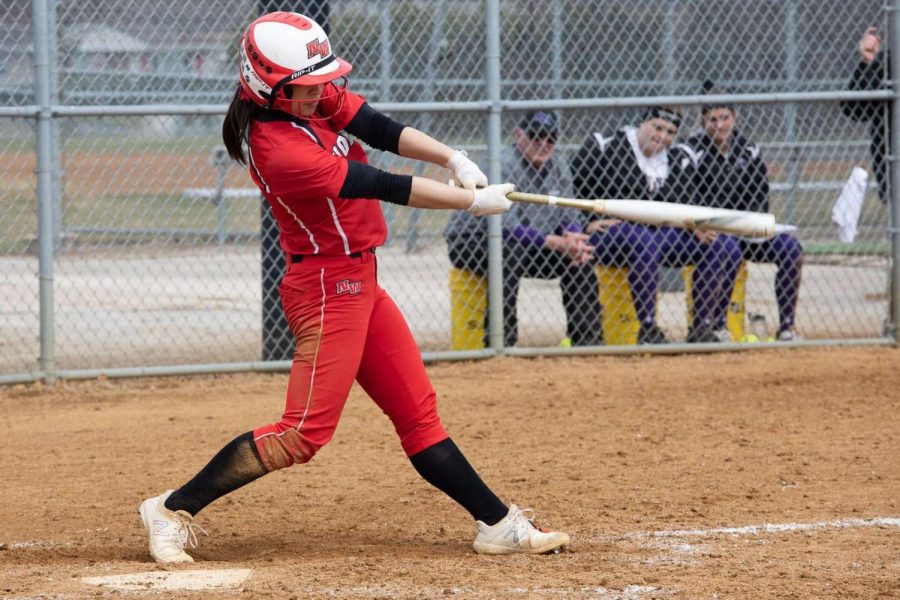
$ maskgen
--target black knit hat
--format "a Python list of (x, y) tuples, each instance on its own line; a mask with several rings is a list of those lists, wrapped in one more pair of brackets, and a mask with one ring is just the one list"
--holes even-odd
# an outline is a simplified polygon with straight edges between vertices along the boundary
[[(705, 80), (702, 85), (702, 95), (725, 95), (730, 93), (729, 91), (721, 87), (716, 86), (714, 82), (710, 80)], [(701, 114), (705, 115), (708, 112), (717, 108), (723, 108), (735, 112), (735, 106), (733, 103), (723, 102), (717, 103), (706, 103), (701, 106)]]

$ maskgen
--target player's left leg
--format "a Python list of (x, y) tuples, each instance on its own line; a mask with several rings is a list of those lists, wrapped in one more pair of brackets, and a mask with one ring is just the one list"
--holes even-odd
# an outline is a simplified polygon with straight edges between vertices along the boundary
[(745, 259), (753, 262), (774, 263), (777, 267), (775, 278), (775, 294), (779, 312), (779, 321), (778, 340), (795, 340), (795, 317), (802, 275), (803, 249), (800, 241), (788, 234), (780, 234), (770, 239), (759, 243), (742, 242), (742, 251)]
[(541, 531), (515, 505), (507, 507), (485, 484), (443, 428), (436, 408), (436, 394), (425, 371), (420, 352), (402, 315), (393, 300), (381, 289), (373, 311), (357, 381), (392, 421), (405, 453), (421, 476), (465, 508), (477, 521), (478, 535), (475, 545), (476, 551), (484, 553), (542, 553), (556, 551), (570, 542), (567, 534)]
[(547, 249), (543, 249), (538, 257), (540, 262), (536, 271), (537, 276), (543, 279), (560, 279), (561, 294), (567, 322), (567, 336), (575, 346), (597, 345), (602, 343), (602, 336), (598, 282), (593, 260), (582, 264), (574, 264), (566, 255)]

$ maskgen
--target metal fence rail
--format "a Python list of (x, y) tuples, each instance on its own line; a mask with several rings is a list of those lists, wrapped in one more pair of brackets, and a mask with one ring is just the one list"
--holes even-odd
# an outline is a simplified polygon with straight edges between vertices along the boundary
[[(781, 223), (795, 225), (804, 253), (795, 327), (807, 344), (893, 344), (898, 326), (898, 200), (893, 189), (883, 203), (870, 176), (854, 242), (840, 242), (831, 209), (855, 166), (871, 170), (868, 125), (848, 119), (841, 106), (866, 100), (886, 122), (899, 98), (891, 86), (851, 92), (847, 84), (858, 61), (855, 44), (868, 25), (878, 26), (891, 61), (900, 56), (896, 32), (900, 1), (849, 3), (837, 0), (731, 1), (695, 0), (377, 0), (300, 0), (275, 4), (248, 0), (218, 0), (197, 6), (166, 0), (149, 5), (130, 0), (98, 4), (56, 0), (17, 0), (0, 7), (6, 52), (1, 55), (0, 154), (0, 384), (82, 377), (287, 369), (289, 355), (266, 352), (267, 340), (276, 334), (266, 317), (275, 281), (259, 249), (268, 236), (258, 198), (246, 173), (222, 160), (219, 121), (235, 85), (235, 46), (241, 29), (267, 5), (315, 14), (326, 6), (334, 48), (355, 65), (350, 88), (364, 94), (375, 107), (470, 154), (493, 180), (505, 179), (505, 161), (528, 110), (556, 111), (556, 156), (577, 171), (582, 151), (596, 133), (605, 139), (640, 123), (643, 108), (660, 105), (681, 108), (680, 143), (702, 132), (700, 105), (734, 105), (738, 129), (758, 147), (768, 171), (769, 205)], [(484, 273), (450, 264), (447, 242), (449, 214), (384, 206), (391, 237), (380, 255), (380, 277), (406, 314), (427, 359), (467, 359), (499, 354), (671, 352), (745, 349), (748, 343), (689, 344), (688, 299), (678, 270), (662, 273), (655, 318), (673, 344), (633, 346), (605, 330), (603, 346), (570, 347), (559, 278), (523, 277), (518, 295), (518, 338), (513, 348), (504, 339), (503, 269), (536, 267), (522, 261), (504, 264), (504, 219), (491, 218), (484, 233), (491, 265)], [(749, 261), (740, 315), (755, 313), (775, 335), (782, 312), (777, 264)], [(448, 172), (371, 150), (375, 166), (445, 180)], [(599, 288), (628, 303), (627, 272), (598, 271)], [(702, 93), (701, 82), (713, 80), (714, 93)], [(490, 311), (490, 329), (482, 331), (484, 311)], [(467, 287), (452, 287), (475, 272)], [(884, 128), (895, 137), (900, 127)]]

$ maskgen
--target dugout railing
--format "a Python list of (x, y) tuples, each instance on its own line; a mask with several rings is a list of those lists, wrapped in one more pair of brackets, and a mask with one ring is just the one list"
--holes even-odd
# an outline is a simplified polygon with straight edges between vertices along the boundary
[[(70, 324), (73, 317), (67, 313), (62, 328), (57, 318), (73, 304), (106, 301), (117, 292), (116, 285), (127, 286), (134, 282), (116, 283), (119, 272), (101, 272), (98, 265), (106, 252), (122, 252), (148, 231), (154, 231), (156, 245), (180, 244), (195, 231), (112, 227), (90, 230), (69, 223), (59, 209), (65, 178), (77, 173), (78, 165), (61, 164), (61, 157), (67, 158), (65, 130), (78, 123), (111, 123), (110, 129), (120, 134), (83, 142), (89, 154), (93, 144), (129, 136), (128, 125), (136, 119), (221, 117), (225, 110), (224, 104), (126, 104), (131, 91), (123, 90), (121, 102), (88, 105), (82, 103), (90, 98), (78, 96), (79, 105), (60, 102), (58, 52), (54, 31), (57, 16), (65, 16), (65, 8), (49, 0), (30, 2), (33, 55), (29, 58), (34, 76), (33, 94), (9, 93), (7, 106), (0, 106), (0, 118), (18, 137), (15, 142), (24, 147), (13, 152), (7, 174), (10, 178), (33, 168), (35, 185), (36, 233), (29, 242), (27, 233), (14, 240), (0, 258), (6, 266), (0, 279), (12, 293), (4, 292), (4, 342), (0, 347), (0, 384), (66, 378), (149, 375), (257, 370), (287, 370), (288, 361), (262, 361), (240, 357), (256, 352), (251, 347), (220, 359), (213, 354), (201, 352), (199, 361), (187, 353), (161, 351), (146, 365), (139, 349), (129, 358), (124, 351), (132, 349), (100, 310), (69, 311), (84, 318), (97, 320), (95, 325), (80, 329)], [(551, 52), (552, 77), (537, 79), (503, 71), (501, 64), (504, 58), (501, 25), (502, 3), (496, 0), (464, 4), (471, 13), (474, 5), (483, 19), (483, 80), (473, 76), (464, 80), (468, 90), (470, 82), (481, 82), (481, 94), (466, 93), (454, 98), (431, 91), (418, 93), (420, 98), (436, 98), (428, 102), (375, 102), (376, 107), (420, 124), (439, 117), (450, 121), (434, 121), (436, 127), (464, 146), (466, 141), (458, 132), (471, 130), (471, 123), (481, 124), (477, 133), (487, 140), (484, 163), (492, 180), (499, 180), (499, 152), (507, 144), (510, 125), (522, 111), (533, 108), (556, 109), (579, 120), (582, 131), (589, 131), (586, 111), (606, 116), (605, 124), (617, 121), (608, 115), (658, 104), (693, 107), (706, 102), (725, 101), (740, 106), (771, 106), (781, 110), (779, 118), (788, 123), (781, 139), (762, 141), (787, 153), (785, 163), (804, 160), (795, 153), (814, 144), (834, 144), (838, 149), (852, 149), (857, 163), (864, 128), (831, 125), (840, 139), (800, 139), (802, 127), (808, 127), (796, 113), (799, 108), (821, 104), (832, 105), (848, 100), (868, 100), (893, 105), (892, 118), (898, 120), (900, 97), (893, 89), (849, 93), (841, 88), (845, 80), (824, 78), (817, 80), (824, 89), (814, 90), (798, 85), (790, 92), (796, 81), (796, 73), (779, 82), (749, 78), (730, 87), (735, 90), (769, 88), (779, 90), (714, 96), (679, 93), (662, 93), (667, 89), (682, 92), (692, 85), (675, 77), (671, 51), (662, 63), (672, 77), (642, 80), (641, 85), (662, 91), (654, 94), (605, 97), (557, 98), (552, 94), (530, 99), (524, 89), (530, 81), (550, 90), (564, 80), (576, 88), (582, 83), (568, 76), (561, 54)], [(898, 304), (898, 224), (900, 204), (893, 189), (891, 200), (880, 215), (869, 224), (877, 241), (887, 250), (876, 268), (887, 272), (885, 288), (875, 300), (882, 315), (883, 327), (867, 329), (868, 336), (829, 335), (792, 343), (802, 345), (896, 343)], [(429, 360), (447, 360), (491, 356), (501, 353), (520, 355), (549, 354), (722, 351), (747, 349), (747, 344), (672, 344), (656, 347), (601, 346), (575, 349), (547, 346), (503, 348), (499, 328), (500, 314), (494, 314), (490, 349), (456, 353), (425, 342), (423, 355)], [(64, 301), (57, 293), (56, 266), (71, 270), (72, 252), (60, 252), (67, 229), (74, 237), (112, 234), (117, 240), (101, 249), (86, 242), (83, 255), (97, 270), (93, 282), (112, 282), (110, 290), (86, 285), (77, 296), (67, 287)], [(835, 190), (839, 177), (810, 181), (789, 168), (784, 179), (773, 182), (773, 191), (790, 199), (792, 193), (807, 191)], [(491, 219), (489, 229), (492, 259), (488, 277), (491, 310), (499, 311), (499, 281), (500, 219)], [(894, 0), (879, 15), (887, 25), (886, 40), (894, 62), (900, 54), (899, 38), (900, 1)], [(239, 235), (231, 235), (222, 215), (223, 203), (219, 203), (209, 242), (214, 245), (237, 241), (253, 244), (251, 231), (238, 229)], [(163, 332), (161, 339), (175, 331), (181, 336), (158, 342), (164, 349), (168, 343), (172, 348), (189, 340), (191, 331), (164, 328), (165, 316), (154, 313), (155, 322), (141, 321), (141, 326), (153, 327), (154, 322)], [(853, 247), (833, 246), (822, 251), (865, 257), (876, 255), (870, 248), (857, 252)], [(10, 184), (4, 192), (8, 203), (29, 195), (18, 188)], [(677, 29), (667, 30), (666, 47), (677, 48), (680, 42)], [(121, 184), (141, 169), (118, 167)], [(788, 66), (799, 57), (802, 49), (785, 47)], [(399, 285), (394, 294), (402, 297), (415, 296), (407, 287)], [(900, 147), (896, 122), (890, 130), (893, 147)], [(898, 163), (891, 155), (891, 174), (897, 181)], [(557, 17), (562, 3), (550, 3), (551, 13)], [(387, 79), (369, 77), (364, 79), (384, 86)], [(229, 189), (225, 180), (215, 182), (217, 190)], [(841, 309), (851, 315), (858, 307), (842, 305)], [(814, 128), (827, 130), (830, 125), (817, 122)], [(555, 29), (549, 39), (558, 39), (562, 31)], [(33, 151), (33, 167), (24, 156)], [(407, 167), (401, 160), (393, 165), (402, 170)], [(430, 299), (422, 294), (418, 298), (424, 305)], [(97, 347), (108, 346), (106, 355), (99, 352)], [(376, 155), (375, 160), (386, 165), (385, 158)], [(210, 334), (208, 345), (213, 345), (216, 337)], [(433, 227), (427, 232), (434, 237), (438, 231)], [(215, 293), (210, 293), (210, 302), (217, 302)], [(616, 80), (605, 82), (612, 90)], [(593, 84), (584, 81), (584, 87), (589, 90)], [(415, 80), (434, 84), (434, 79)], [(431, 31), (440, 29), (431, 21)], [(405, 215), (407, 224), (416, 220)], [(209, 223), (206, 216), (196, 220)], [(422, 307), (412, 304), (415, 313)], [(213, 323), (213, 328), (228, 322)], [(187, 186), (174, 185), (182, 191)], [(895, 63), (893, 72), (900, 72)]]

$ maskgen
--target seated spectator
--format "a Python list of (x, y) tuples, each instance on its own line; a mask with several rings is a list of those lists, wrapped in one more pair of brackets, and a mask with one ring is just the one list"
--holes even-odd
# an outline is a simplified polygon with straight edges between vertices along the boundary
[[(656, 304), (660, 266), (695, 265), (692, 290), (694, 307), (693, 318), (687, 338), (687, 342), (710, 342), (731, 341), (727, 330), (717, 325), (723, 321), (741, 259), (740, 246), (730, 236), (715, 236), (710, 232), (651, 226), (599, 218), (595, 215), (587, 228), (597, 261), (601, 264), (629, 268), (628, 279), (639, 323), (638, 343), (647, 344), (665, 343), (667, 339), (656, 321)], [(679, 112), (661, 107), (651, 107), (644, 112), (637, 127), (626, 127), (608, 136), (595, 132), (582, 146), (573, 161), (573, 175), (576, 194), (581, 198), (640, 199), (651, 201), (679, 201), (677, 186), (670, 184), (679, 178), (673, 172), (680, 167), (670, 156), (670, 149), (682, 120)]]
[[(701, 111), (701, 131), (676, 147), (682, 154), (684, 168), (679, 171), (684, 181), (684, 198), (686, 202), (707, 206), (757, 212), (769, 212), (767, 167), (761, 157), (759, 147), (743, 136), (736, 128), (737, 113), (733, 104), (703, 104)], [(752, 262), (773, 263), (777, 266), (775, 290), (779, 313), (778, 340), (786, 341), (795, 340), (795, 315), (801, 279), (803, 252), (800, 242), (789, 234), (784, 233), (767, 240), (752, 240), (737, 238), (744, 259)], [(704, 83), (704, 93), (725, 94), (717, 89), (711, 81)]]
[[(601, 343), (600, 314), (597, 279), (592, 263), (592, 249), (587, 243), (588, 235), (582, 231), (586, 221), (585, 214), (577, 210), (518, 203), (513, 206), (508, 217), (503, 217), (503, 270), (504, 342), (506, 346), (514, 346), (518, 339), (517, 298), (520, 280), (524, 278), (559, 279), (567, 322), (566, 335), (573, 345), (596, 345)], [(557, 114), (547, 111), (529, 111), (513, 133), (514, 143), (503, 151), (501, 165), (501, 179), (515, 181), (518, 189), (534, 193), (571, 197), (573, 193), (571, 175), (567, 164), (555, 149), (560, 134)], [(482, 275), (487, 274), (487, 241), (485, 220), (479, 220), (462, 211), (454, 214), (445, 231), (450, 260), (454, 267)], [(485, 319), (485, 337), (489, 335), (488, 310)]]

